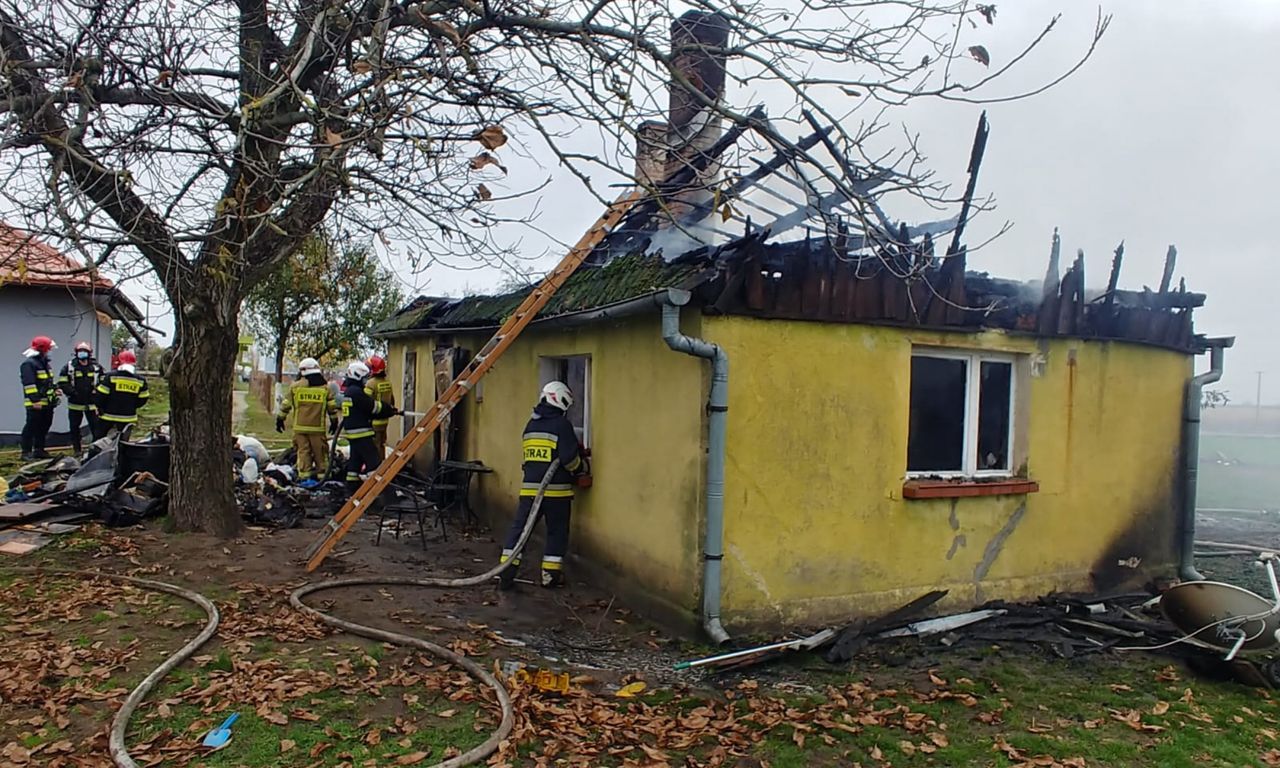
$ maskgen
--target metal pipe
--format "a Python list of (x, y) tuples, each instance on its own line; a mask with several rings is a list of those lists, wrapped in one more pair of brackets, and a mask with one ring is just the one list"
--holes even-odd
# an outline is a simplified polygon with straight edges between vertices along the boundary
[(1205, 578), (1194, 566), (1196, 501), (1197, 491), (1201, 411), (1204, 386), (1220, 380), (1223, 372), (1224, 350), (1234, 345), (1234, 337), (1208, 339), (1210, 358), (1210, 368), (1208, 372), (1190, 377), (1186, 384), (1183, 421), (1183, 491), (1182, 506), (1179, 517), (1179, 578), (1188, 581), (1201, 581)]
[(708, 341), (683, 335), (680, 331), (680, 307), (689, 303), (690, 293), (672, 289), (665, 294), (662, 309), (662, 337), (672, 350), (711, 361), (712, 378), (707, 407), (709, 415), (706, 479), (706, 523), (703, 542), (703, 580), (702, 609), (704, 630), (716, 644), (723, 644), (730, 639), (721, 622), (720, 613), (721, 585), (721, 568), (723, 557), (723, 523), (726, 434), (728, 403), (728, 356), (721, 347)]

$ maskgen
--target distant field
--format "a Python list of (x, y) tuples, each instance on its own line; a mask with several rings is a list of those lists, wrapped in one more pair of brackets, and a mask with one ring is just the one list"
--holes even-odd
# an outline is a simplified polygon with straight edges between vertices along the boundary
[(1234, 508), (1256, 510), (1266, 509), (1273, 510), (1280, 509), (1280, 438), (1256, 436), (1222, 436), (1207, 434), (1201, 437), (1200, 466), (1197, 506), (1201, 508)]

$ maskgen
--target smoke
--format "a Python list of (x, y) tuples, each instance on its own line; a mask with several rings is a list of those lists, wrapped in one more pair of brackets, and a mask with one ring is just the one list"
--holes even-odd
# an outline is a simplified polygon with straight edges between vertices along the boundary
[(645, 255), (652, 256), (660, 253), (665, 261), (670, 262), (684, 254), (705, 246), (714, 246), (728, 241), (727, 234), (717, 230), (705, 218), (696, 222), (679, 224), (659, 230), (651, 237)]

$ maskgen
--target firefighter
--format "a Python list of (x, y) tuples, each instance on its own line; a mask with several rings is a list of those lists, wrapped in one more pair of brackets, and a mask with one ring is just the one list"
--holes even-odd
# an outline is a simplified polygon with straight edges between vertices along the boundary
[(372, 471), (380, 465), (383, 457), (379, 456), (375, 447), (373, 421), (375, 417), (393, 417), (397, 412), (394, 406), (389, 406), (374, 397), (367, 386), (370, 370), (365, 363), (357, 361), (349, 364), (343, 386), (342, 414), (343, 418), (342, 431), (347, 438), (350, 452), (345, 479), (353, 491), (359, 487), (361, 473)]
[[(371, 396), (385, 404), (394, 408), (395, 402), (392, 384), (387, 380), (385, 359), (375, 354), (367, 360), (366, 364), (370, 372), (370, 377), (366, 386)], [(375, 446), (380, 461), (386, 456), (387, 434), (390, 418), (390, 414), (385, 414), (373, 419), (374, 438)]]
[(337, 404), (334, 394), (325, 380), (317, 360), (313, 358), (304, 358), (299, 365), (300, 378), (291, 384), (283, 399), (276, 420), (276, 431), (283, 433), (285, 429), (285, 418), (293, 412), (293, 443), (297, 451), (296, 467), (300, 481), (305, 482), (326, 476), (328, 464), (328, 450), (326, 436), (326, 422), (330, 431), (336, 432)]
[(508, 531), (500, 561), (509, 565), (499, 575), (501, 589), (510, 589), (514, 584), (520, 562), (520, 557), (511, 557), (525, 526), (538, 490), (550, 463), (558, 458), (560, 464), (547, 487), (539, 510), (546, 527), (546, 542), (542, 562), (541, 585), (550, 588), (564, 586), (563, 565), (568, 548), (571, 504), (574, 494), (574, 476), (587, 473), (586, 461), (581, 454), (576, 434), (566, 414), (574, 401), (572, 390), (563, 382), (553, 381), (543, 387), (540, 398), (523, 433), (523, 479), (516, 515)]
[(63, 366), (57, 379), (58, 386), (67, 397), (69, 429), (74, 450), (77, 455), (82, 452), (82, 440), (81, 431), (82, 423), (87, 420), (91, 435), (97, 436), (100, 432), (94, 399), (96, 387), (105, 372), (93, 356), (92, 346), (87, 342), (82, 341), (75, 344), (74, 357)]
[(30, 346), (23, 354), (26, 359), (20, 364), (20, 374), (24, 398), (25, 420), (21, 435), (21, 459), (25, 461), (47, 458), (51, 455), (45, 451), (47, 436), (53, 421), (53, 414), (58, 402), (58, 391), (51, 368), (49, 353), (57, 346), (48, 336), (37, 336), (32, 339)]
[(146, 379), (136, 373), (136, 354), (130, 350), (123, 350), (117, 355), (118, 366), (101, 377), (95, 391), (99, 422), (102, 433), (94, 438), (97, 439), (120, 432), (127, 426), (137, 422), (137, 410), (148, 403), (149, 393)]

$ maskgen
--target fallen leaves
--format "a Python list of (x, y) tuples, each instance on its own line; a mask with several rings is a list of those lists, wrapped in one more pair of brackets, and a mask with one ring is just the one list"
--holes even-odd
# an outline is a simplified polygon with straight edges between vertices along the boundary
[(1139, 710), (1133, 709), (1124, 711), (1116, 710), (1110, 710), (1111, 718), (1124, 724), (1135, 731), (1148, 732), (1154, 733), (1164, 731), (1164, 727), (1148, 723), (1142, 722), (1142, 714)]
[(420, 763), (428, 757), (429, 751), (417, 751), (415, 752), (406, 754), (399, 757), (395, 760), (395, 764), (401, 766), (415, 765)]
[(280, 753), (283, 754), (292, 750), (296, 747), (296, 743), (294, 740), (286, 739), (281, 739), (279, 745)]

